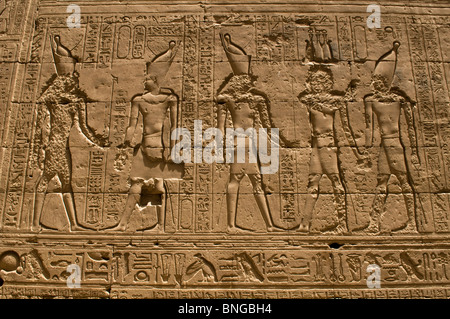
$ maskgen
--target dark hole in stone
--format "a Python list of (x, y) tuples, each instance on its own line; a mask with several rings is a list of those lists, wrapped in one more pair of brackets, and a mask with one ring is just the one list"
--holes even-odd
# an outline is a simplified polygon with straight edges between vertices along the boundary
[(4, 281), (0, 276), (0, 287), (3, 286), (4, 282)]
[(333, 249), (338, 249), (343, 246), (343, 244), (335, 243), (331, 243), (330, 242), (329, 247)]
[(153, 245), (158, 246), (159, 244), (159, 242), (155, 242), (155, 244)]

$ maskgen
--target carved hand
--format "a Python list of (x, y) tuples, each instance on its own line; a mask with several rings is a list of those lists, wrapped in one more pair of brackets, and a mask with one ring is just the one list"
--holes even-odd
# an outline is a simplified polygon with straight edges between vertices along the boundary
[(96, 136), (92, 138), (92, 139), (94, 143), (101, 147), (107, 147), (111, 145), (111, 143), (106, 139), (108, 138), (102, 137), (98, 137)]
[(39, 169), (44, 170), (45, 155), (45, 151), (46, 145), (45, 145), (40, 149), (38, 151), (37, 165)]

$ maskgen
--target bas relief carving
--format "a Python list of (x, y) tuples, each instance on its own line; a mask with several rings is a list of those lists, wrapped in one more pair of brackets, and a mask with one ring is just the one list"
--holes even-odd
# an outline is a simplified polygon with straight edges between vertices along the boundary
[[(141, 144), (134, 152), (130, 177), (131, 185), (124, 212), (119, 225), (112, 230), (125, 230), (133, 209), (140, 203), (144, 188), (148, 190), (145, 194), (155, 194), (160, 197), (160, 202), (156, 203), (157, 217), (157, 225), (152, 229), (164, 231), (165, 210), (167, 191), (167, 186), (164, 182), (164, 178), (182, 178), (182, 168), (175, 167), (166, 149), (163, 139), (163, 130), (177, 127), (178, 122), (179, 104), (178, 97), (172, 89), (161, 88), (160, 86), (176, 54), (176, 42), (170, 41), (168, 50), (156, 56), (147, 66), (147, 73), (144, 83), (144, 93), (134, 96), (131, 102), (132, 106), (129, 127), (127, 128), (124, 145), (129, 147), (137, 125), (139, 115), (143, 115), (143, 135)], [(170, 115), (170, 127), (165, 129), (164, 122), (168, 111)], [(169, 152), (175, 142), (171, 138)]]
[[(226, 115), (229, 111), (235, 129), (244, 129), (262, 127), (269, 128), (273, 126), (268, 111), (269, 103), (267, 98), (264, 93), (260, 92), (254, 86), (254, 81), (250, 72), (250, 66), (251, 56), (247, 55), (243, 49), (231, 41), (231, 36), (228, 34), (219, 35), (228, 60), (234, 73), (226, 79), (217, 97), (218, 125), (224, 137)], [(252, 184), (254, 196), (268, 231), (271, 232), (278, 229), (274, 225), (271, 217), (266, 195), (263, 189), (261, 174), (261, 168), (259, 163), (251, 163), (247, 158), (245, 163), (230, 163), (230, 178), (227, 187), (227, 205), (228, 231), (233, 232), (244, 230), (236, 225), (237, 204), (239, 193), (240, 183), (244, 176), (248, 176)], [(234, 158), (237, 162), (237, 149), (239, 146), (236, 141), (237, 135), (234, 142), (235, 150)], [(246, 147), (250, 147), (247, 142)]]
[[(81, 267), (81, 287), (87, 283), (100, 289), (70, 291), (70, 295), (112, 298), (129, 297), (133, 292), (143, 298), (193, 298), (208, 295), (219, 298), (242, 297), (267, 298), (272, 296), (292, 298), (369, 297), (374, 293), (366, 290), (367, 266), (375, 264), (381, 268), (383, 294), (410, 297), (432, 288), (434, 297), (448, 297), (448, 292), (435, 288), (449, 282), (449, 209), (449, 77), (450, 20), (435, 6), (431, 15), (416, 10), (410, 18), (393, 10), (384, 17), (382, 29), (367, 28), (364, 6), (352, 5), (346, 13), (327, 12), (303, 13), (297, 5), (280, 15), (264, 11), (231, 14), (225, 11), (173, 13), (134, 11), (113, 14), (94, 6), (98, 12), (82, 15), (81, 28), (67, 28), (64, 16), (51, 13), (49, 1), (21, 1), (21, 5), (11, 1), (0, 2), (0, 139), (0, 234), (4, 243), (0, 247), (0, 278), (6, 282), (1, 295), (7, 297), (46, 295), (42, 290), (15, 290), (31, 282), (51, 286), (67, 281), (69, 264)], [(228, 156), (235, 159), (245, 153), (245, 162), (196, 163), (195, 158), (214, 138), (196, 144), (198, 119), (202, 121), (201, 134), (210, 127), (221, 133), (225, 146), (227, 130), (234, 129)], [(254, 129), (279, 129), (279, 139), (273, 144), (273, 133), (253, 135), (254, 141), (264, 142), (279, 153), (276, 171), (266, 175), (259, 153), (253, 162), (248, 151), (253, 142), (245, 132)], [(180, 162), (174, 159), (174, 150), (180, 141), (190, 146), (192, 161)], [(170, 137), (178, 127), (190, 132), (176, 140)], [(268, 289), (260, 295), (253, 288), (255, 284)], [(324, 291), (331, 285), (336, 288), (336, 296)], [(242, 289), (239, 293), (229, 290), (230, 284)], [(54, 9), (65, 13), (64, 4)], [(345, 291), (350, 284), (356, 292)]]
[(72, 177), (72, 167), (71, 152), (68, 142), (70, 131), (77, 124), (86, 138), (93, 143), (106, 144), (95, 136), (87, 125), (86, 118), (86, 95), (79, 89), (78, 76), (75, 70), (76, 60), (68, 49), (62, 44), (59, 36), (55, 35), (51, 40), (53, 57), (55, 65), (56, 73), (49, 81), (48, 87), (43, 89), (43, 93), (37, 102), (38, 106), (38, 125), (35, 135), (36, 139), (34, 145), (37, 159), (32, 163), (31, 168), (35, 166), (42, 171), (37, 181), (35, 191), (35, 203), (31, 229), (33, 231), (39, 230), (40, 220), (48, 184), (52, 178), (57, 177), (61, 184), (61, 191), (63, 195), (64, 206), (70, 222), (70, 230), (81, 230), (76, 218), (73, 191), (71, 183)]

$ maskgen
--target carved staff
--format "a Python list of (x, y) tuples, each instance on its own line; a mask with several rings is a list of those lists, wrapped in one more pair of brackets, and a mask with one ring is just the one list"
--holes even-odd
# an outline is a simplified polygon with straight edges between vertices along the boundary
[(118, 77), (117, 77), (112, 74), (110, 74), (112, 79), (112, 83), (111, 90), (110, 99), (109, 118), (108, 128), (108, 132), (107, 137), (109, 142), (110, 140), (111, 129), (112, 117), (113, 99), (114, 91), (114, 84), (117, 83), (118, 83)]
[(49, 36), (51, 48), (53, 62), (57, 75), (59, 75), (58, 72), (56, 65), (55, 54), (55, 49), (53, 43), (53, 39), (51, 31), (49, 31)]

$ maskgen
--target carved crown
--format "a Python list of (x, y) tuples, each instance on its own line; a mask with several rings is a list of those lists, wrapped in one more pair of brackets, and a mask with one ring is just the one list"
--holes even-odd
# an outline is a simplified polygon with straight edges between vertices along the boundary
[(398, 55), (398, 49), (400, 45), (400, 41), (394, 41), (392, 49), (387, 52), (380, 57), (377, 61), (373, 73), (373, 77), (383, 77), (387, 84), (389, 87), (392, 83), (396, 68)]
[(225, 52), (228, 60), (235, 75), (248, 74), (250, 73), (250, 67), (251, 55), (247, 55), (245, 51), (238, 45), (231, 41), (231, 37), (228, 33), (224, 34), (220, 32), (220, 38)]
[(154, 75), (157, 79), (160, 84), (165, 77), (173, 61), (175, 56), (178, 49), (177, 43), (173, 40), (169, 42), (169, 48), (154, 57), (151, 62), (146, 63), (146, 69), (147, 75)]
[(51, 46), (53, 58), (57, 74), (62, 75), (73, 74), (77, 60), (72, 55), (71, 51), (61, 43), (60, 36), (55, 34), (54, 38), (50, 37)]

